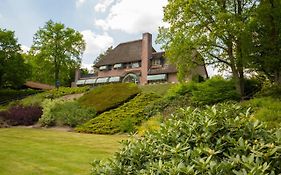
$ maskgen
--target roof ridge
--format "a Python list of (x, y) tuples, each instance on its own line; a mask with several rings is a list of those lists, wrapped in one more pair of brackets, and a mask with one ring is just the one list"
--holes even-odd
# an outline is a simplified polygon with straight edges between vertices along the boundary
[(130, 43), (142, 41), (142, 39), (137, 39), (139, 40), (134, 40), (121, 43), (120, 42), (117, 46), (124, 44), (130, 44)]

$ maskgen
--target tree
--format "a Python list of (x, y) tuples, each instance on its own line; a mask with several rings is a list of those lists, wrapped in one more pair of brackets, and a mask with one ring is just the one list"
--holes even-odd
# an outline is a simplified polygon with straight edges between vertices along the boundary
[[(34, 65), (33, 72), (33, 79), (45, 83), (55, 83), (57, 87), (60, 85), (56, 82), (60, 82), (63, 86), (69, 84), (74, 76), (75, 69), (80, 67), (81, 61), (81, 56), (85, 49), (85, 42), (82, 37), (80, 33), (71, 28), (65, 27), (65, 25), (61, 23), (55, 23), (51, 20), (46, 23), (44, 27), (39, 29), (36, 33), (34, 37), (33, 44), (30, 51), (32, 60), (30, 62)], [(35, 76), (38, 72), (39, 74)]]
[(250, 41), (249, 56), (251, 63), (249, 67), (254, 69), (259, 72), (263, 72), (271, 81), (281, 84), (281, 0), (262, 0), (257, 9), (256, 14), (251, 21), (250, 30), (252, 34), (252, 37)]
[(163, 46), (166, 51), (166, 55), (172, 62), (177, 64), (181, 74), (184, 73), (192, 67), (201, 63), (197, 58), (202, 58), (194, 56), (195, 54), (199, 54), (203, 57), (206, 64), (214, 64), (221, 69), (230, 69), (233, 77), (236, 83), (236, 90), (242, 97), (244, 93), (244, 68), (246, 63), (245, 46), (245, 41), (248, 37), (248, 33), (246, 30), (251, 15), (256, 8), (257, 4), (257, 0), (235, 0), (231, 1), (221, 0), (170, 0), (164, 9), (164, 21), (171, 25), (167, 28), (160, 28), (159, 32), (158, 41), (164, 44)]
[(23, 58), (21, 54), (22, 50), (21, 52), (20, 44), (17, 43), (17, 40), (14, 35), (14, 33), (15, 32), (4, 29), (0, 29), (0, 88), (7, 87), (18, 88), (22, 86), (29, 75), (29, 66), (25, 63)]
[(97, 63), (110, 52), (113, 50), (113, 46), (108, 47), (110, 48), (106, 48), (108, 49), (104, 52), (100, 53), (93, 63), (95, 65)]

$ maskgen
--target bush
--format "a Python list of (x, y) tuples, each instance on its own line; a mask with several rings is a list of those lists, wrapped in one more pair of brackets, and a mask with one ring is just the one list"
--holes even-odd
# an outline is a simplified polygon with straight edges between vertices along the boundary
[(246, 102), (243, 104), (249, 107), (252, 107), (255, 112), (254, 111), (254, 116), (258, 119), (265, 122), (272, 128), (276, 127), (276, 128), (280, 127), (281, 121), (281, 101), (277, 99), (270, 97), (266, 97), (262, 98), (256, 98)]
[(41, 92), (41, 91), (29, 89), (21, 90), (5, 89), (0, 89), (0, 104), (5, 104), (9, 102), (14, 100), (18, 100), (30, 95), (37, 94), (35, 93)]
[(156, 115), (152, 117), (147, 120), (142, 122), (141, 126), (138, 127), (138, 134), (139, 136), (143, 136), (146, 132), (158, 130), (160, 129), (160, 126), (163, 121), (163, 115), (162, 117), (159, 113), (158, 115)]
[(139, 93), (140, 93), (140, 90), (137, 85), (129, 83), (121, 83), (117, 84), (109, 84), (97, 87), (88, 93), (83, 96), (78, 100), (81, 105), (89, 107), (92, 107), (96, 109), (97, 113), (101, 113), (107, 110), (115, 108), (134, 97)]
[(276, 98), (281, 100), (281, 86), (277, 84), (273, 85), (270, 85), (263, 87), (261, 91), (255, 95), (257, 96), (255, 97), (269, 97)]
[(96, 111), (92, 108), (87, 108), (81, 107), (77, 101), (65, 101), (61, 99), (56, 99), (58, 100), (45, 100), (43, 103), (43, 114), (39, 121), (42, 126), (67, 126), (74, 127), (87, 121), (95, 117)]
[(149, 93), (154, 93), (161, 96), (167, 95), (166, 94), (169, 90), (172, 87), (176, 85), (174, 84), (166, 83), (162, 84), (164, 83), (160, 84), (152, 84), (144, 85), (140, 86), (140, 87), (142, 91), (143, 92), (148, 94)]
[(213, 175), (222, 174), (277, 174), (281, 172), (281, 151), (280, 146), (281, 132), (274, 132), (277, 130), (269, 130), (261, 123), (250, 116), (249, 111), (244, 110), (239, 106), (231, 104), (220, 105), (209, 107), (201, 111), (197, 109), (194, 110), (190, 108), (179, 111), (177, 115), (173, 116), (161, 126), (160, 131), (153, 131), (140, 138), (133, 138), (123, 142), (124, 147), (110, 161), (102, 162), (97, 160), (92, 163), (92, 175), (119, 174), (130, 174), (134, 175), (155, 174), (209, 174)]
[(154, 103), (152, 102), (160, 97), (154, 94), (139, 94), (133, 99), (119, 107), (115, 109), (105, 112), (93, 119), (80, 126), (75, 129), (76, 131), (81, 132), (101, 134), (113, 134), (121, 132), (130, 132), (135, 130), (136, 125), (140, 124), (141, 122), (145, 117), (145, 113), (144, 111), (145, 107), (152, 103)]
[(190, 98), (192, 104), (198, 106), (206, 105), (210, 105), (226, 101), (239, 100), (240, 98), (236, 91), (234, 83), (232, 80), (226, 80), (221, 77), (212, 77), (212, 78), (204, 82), (199, 83), (191, 82), (180, 84), (173, 88), (171, 88), (167, 95), (167, 98), (170, 99), (177, 98), (178, 96), (182, 96), (188, 94), (189, 94)]
[(41, 116), (42, 114), (42, 108), (38, 106), (27, 106), (17, 105), (19, 106), (14, 106), (10, 107), (7, 111), (1, 111), (0, 113), (0, 117), (1, 117), (5, 120), (8, 125), (16, 126), (17, 125), (32, 125), (36, 123)]

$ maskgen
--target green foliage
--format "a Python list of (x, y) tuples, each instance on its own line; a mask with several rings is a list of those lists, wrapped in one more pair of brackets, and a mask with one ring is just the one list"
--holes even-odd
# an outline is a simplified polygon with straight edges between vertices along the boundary
[(243, 110), (240, 106), (231, 104), (220, 104), (222, 105), (212, 106), (200, 111), (197, 109), (194, 110), (190, 108), (182, 109), (162, 125), (159, 131), (153, 131), (140, 138), (133, 138), (123, 142), (124, 147), (116, 154), (114, 159), (106, 162), (96, 161), (92, 163), (92, 175), (119, 174), (134, 174), (138, 175), (151, 174), (209, 174), (213, 175), (222, 174), (275, 174), (281, 172), (280, 164), (281, 162), (281, 135), (280, 131), (276, 132), (268, 129), (260, 122), (252, 118), (249, 114), (249, 110)]
[(232, 1), (217, 1), (195, 0), (185, 1), (187, 0), (177, 0), (175, 1), (169, 1), (167, 5), (164, 8), (164, 21), (170, 24), (168, 28), (160, 28), (158, 37), (158, 41), (163, 44), (166, 56), (173, 63), (177, 65), (179, 77), (183, 80), (190, 74), (190, 70), (195, 67), (202, 64), (202, 60), (203, 58), (205, 63), (213, 64), (221, 70), (225, 70), (230, 69), (236, 84), (237, 91), (241, 95), (243, 95), (243, 73), (247, 63), (247, 56), (245, 52), (247, 45), (247, 41), (251, 37), (247, 28), (256, 9), (256, 5), (255, 0), (250, 0), (244, 1), (240, 0)]
[(25, 105), (23, 106), (34, 105), (41, 105), (42, 102), (46, 99), (53, 99), (61, 97), (67, 95), (74, 94), (78, 94), (87, 92), (89, 89), (90, 88), (86, 86), (84, 87), (77, 87), (73, 88), (65, 87), (60, 87), (60, 88), (47, 91), (46, 91), (42, 93), (31, 96), (24, 99), (19, 102), (19, 103)]
[(262, 98), (255, 98), (251, 100), (244, 103), (244, 105), (252, 107), (255, 112), (254, 113), (255, 118), (256, 118), (267, 123), (269, 127), (273, 128), (276, 127), (276, 128), (280, 127), (281, 119), (281, 103), (280, 99), (278, 99), (270, 97), (264, 97)]
[(24, 97), (30, 95), (35, 94), (41, 91), (30, 89), (21, 90), (5, 89), (0, 89), (0, 100), (1, 98), (0, 102), (1, 102), (12, 99), (20, 99), (20, 97)]
[(133, 99), (119, 107), (115, 109), (105, 112), (93, 119), (92, 119), (86, 123), (76, 128), (76, 131), (81, 132), (101, 134), (113, 134), (121, 132), (130, 132), (136, 130), (135, 126), (139, 124), (144, 119), (145, 115), (145, 110), (144, 112), (145, 107), (152, 103), (154, 103), (152, 102), (160, 97), (154, 94), (139, 94)]
[(249, 53), (250, 63), (251, 61), (250, 67), (255, 69), (257, 71), (262, 72), (272, 81), (277, 83), (281, 83), (281, 54), (280, 50), (281, 46), (281, 4), (280, 0), (271, 0), (269, 1), (261, 1), (254, 15), (251, 20), (250, 31), (253, 33), (251, 37), (250, 44)]
[(142, 122), (141, 126), (138, 127), (138, 132), (137, 132), (139, 136), (143, 136), (146, 132), (156, 131), (160, 129), (160, 126), (163, 121), (163, 115), (162, 117), (159, 113), (158, 115), (156, 115), (152, 117), (147, 120)]
[(35, 34), (33, 44), (30, 51), (29, 61), (33, 68), (32, 80), (42, 82), (42, 83), (53, 84), (59, 80), (61, 85), (70, 85), (71, 81), (73, 81), (75, 69), (78, 68), (81, 62), (81, 56), (85, 49), (85, 42), (83, 39), (82, 34), (75, 30), (71, 28), (65, 27), (65, 25), (61, 23), (56, 23), (50, 20), (46, 24), (44, 27), (39, 29)]
[(43, 103), (43, 114), (39, 121), (39, 123), (43, 126), (67, 126), (74, 127), (87, 121), (93, 118), (96, 114), (95, 110), (92, 108), (85, 108), (81, 107), (77, 101), (67, 101), (60, 99), (56, 99), (58, 100), (45, 100)]
[(29, 75), (30, 74), (29, 67), (24, 61), (23, 56), (22, 58), (20, 44), (17, 43), (17, 40), (14, 35), (14, 32), (7, 30), (0, 29), (0, 88), (6, 87), (17, 88), (21, 87), (25, 82)]
[(269, 97), (281, 99), (281, 86), (277, 84), (273, 85), (264, 86), (261, 90), (261, 91), (256, 94), (256, 97)]
[(142, 86), (140, 86), (141, 90), (143, 91), (141, 92), (148, 93), (154, 93), (159, 95), (162, 96), (166, 95), (166, 94), (171, 87), (175, 86), (174, 84), (166, 83), (164, 84), (150, 84)]
[(95, 108), (98, 113), (101, 113), (107, 110), (117, 107), (135, 96), (140, 92), (140, 90), (137, 85), (133, 84), (125, 83), (119, 83), (117, 84), (109, 84), (101, 86), (95, 87), (94, 89), (83, 96), (78, 100), (81, 105)]
[(223, 78), (219, 77), (212, 77), (212, 78), (204, 82), (198, 83), (192, 82), (179, 84), (173, 88), (171, 88), (167, 94), (167, 98), (170, 99), (176, 98), (180, 96), (186, 95), (186, 94), (190, 96), (190, 102), (195, 105), (204, 105), (208, 104), (208, 105), (217, 103), (229, 100), (239, 100), (239, 96), (236, 92), (234, 82), (231, 80), (224, 80)]

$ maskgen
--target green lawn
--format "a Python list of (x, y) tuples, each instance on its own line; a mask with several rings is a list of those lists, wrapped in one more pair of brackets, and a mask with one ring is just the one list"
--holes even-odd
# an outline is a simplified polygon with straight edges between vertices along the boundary
[(106, 159), (113, 155), (116, 150), (121, 146), (119, 142), (123, 139), (127, 139), (127, 136), (115, 135), (98, 135), (84, 134), (51, 129), (16, 128), (0, 128), (0, 175), (12, 175), (10, 174), (20, 175), (78, 175), (89, 174), (91, 167), (90, 162), (95, 159)]

